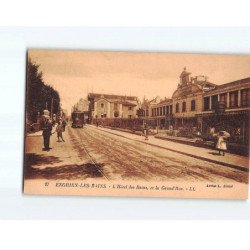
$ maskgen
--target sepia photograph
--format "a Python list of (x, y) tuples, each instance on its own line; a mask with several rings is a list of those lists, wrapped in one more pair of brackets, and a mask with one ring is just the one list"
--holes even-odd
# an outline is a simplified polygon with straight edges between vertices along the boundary
[(23, 186), (24, 194), (108, 196), (166, 197), (185, 198), (247, 199), (249, 179), (249, 130), (250, 98), (250, 55), (194, 54), (155, 52), (116, 52), (94, 51), (30, 49), (27, 54), (25, 119), (25, 135)]

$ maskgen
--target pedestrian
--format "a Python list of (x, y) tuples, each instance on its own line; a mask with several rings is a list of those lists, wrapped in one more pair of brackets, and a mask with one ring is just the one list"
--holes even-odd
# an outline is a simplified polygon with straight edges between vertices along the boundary
[(50, 139), (52, 128), (52, 122), (50, 120), (49, 116), (45, 116), (45, 121), (42, 128), (43, 132), (43, 134), (42, 132), (44, 142), (44, 146), (43, 150), (46, 151), (48, 151), (53, 148), (50, 148)]
[(149, 129), (147, 124), (145, 122), (144, 129), (145, 140), (148, 140), (148, 131)]
[(227, 149), (227, 145), (226, 138), (223, 133), (224, 132), (219, 132), (217, 137), (218, 137), (217, 143), (216, 145), (216, 149), (218, 149), (219, 153), (219, 155), (221, 155), (220, 153), (222, 150), (222, 155), (225, 156), (225, 153)]
[(62, 135), (63, 129), (63, 125), (60, 119), (58, 122), (58, 124), (56, 128), (57, 135), (58, 141), (59, 142), (61, 142), (60, 137), (64, 143), (64, 140)]
[(63, 131), (61, 132), (65, 132), (65, 128), (67, 124), (66, 120), (64, 119), (63, 118), (62, 125)]

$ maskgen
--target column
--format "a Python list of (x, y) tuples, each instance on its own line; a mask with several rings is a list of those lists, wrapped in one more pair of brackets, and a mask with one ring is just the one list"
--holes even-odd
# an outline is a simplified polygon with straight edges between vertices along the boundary
[(210, 95), (209, 97), (209, 110), (213, 109), (212, 108), (212, 99)]
[(230, 103), (229, 92), (227, 92), (227, 108), (229, 108), (230, 107)]
[(241, 90), (238, 90), (238, 107), (241, 107)]

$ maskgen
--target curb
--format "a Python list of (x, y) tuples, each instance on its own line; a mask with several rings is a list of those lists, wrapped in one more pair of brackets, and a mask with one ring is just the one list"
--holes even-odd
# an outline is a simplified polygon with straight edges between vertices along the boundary
[[(190, 141), (179, 140), (174, 138), (168, 138), (156, 135), (155, 138), (163, 140), (170, 141), (186, 145), (190, 145), (196, 147), (203, 148), (214, 149), (214, 146), (207, 144), (202, 144), (201, 142), (201, 144)], [(248, 156), (247, 153), (243, 153), (239, 151), (236, 152), (235, 148), (234, 150), (230, 147), (230, 143), (228, 146), (228, 152), (233, 153), (231, 154), (236, 154), (238, 155), (247, 157)]]
[(163, 140), (170, 141), (182, 144), (198, 147), (203, 148), (213, 149), (215, 148), (211, 145), (207, 144), (201, 144), (190, 141), (185, 141), (172, 138), (165, 138), (167, 137), (157, 136), (156, 134), (155, 138)]
[[(219, 161), (215, 160), (200, 156), (195, 155), (188, 153), (184, 153), (186, 152), (176, 150), (166, 147), (158, 145), (153, 144), (145, 141), (140, 141), (135, 139), (129, 138), (123, 135), (119, 135), (115, 133), (108, 131), (102, 129), (102, 131), (115, 135), (121, 137), (126, 138), (130, 140), (142, 143), (147, 144), (151, 146), (153, 146), (164, 149), (174, 152), (178, 153), (191, 157), (202, 160), (213, 163), (221, 165), (235, 169), (245, 172), (249, 172), (249, 169), (244, 167), (229, 163)], [(159, 139), (161, 138), (156, 138)]]

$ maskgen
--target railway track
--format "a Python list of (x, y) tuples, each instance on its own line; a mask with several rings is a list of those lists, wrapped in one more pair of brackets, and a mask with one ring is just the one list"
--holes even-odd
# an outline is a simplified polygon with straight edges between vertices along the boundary
[[(110, 180), (104, 172), (100, 169), (99, 165), (95, 159), (90, 153), (86, 145), (87, 144), (84, 144), (82, 137), (82, 135), (78, 129), (74, 129), (72, 133), (72, 135), (76, 138), (77, 138), (80, 143), (81, 147), (89, 158), (92, 163), (95, 167), (98, 172), (107, 180), (110, 181)], [(76, 132), (77, 136), (75, 134)]]
[[(100, 143), (101, 146), (102, 144), (102, 154), (109, 156), (109, 163), (115, 165), (119, 164), (119, 171), (126, 173), (129, 168), (131, 172), (131, 165), (133, 169), (133, 173), (138, 173), (142, 176), (144, 181), (150, 181), (150, 178), (149, 178), (145, 176), (145, 172), (141, 170), (140, 166), (143, 162), (143, 160), (140, 160), (137, 155), (133, 152), (130, 151), (129, 154), (130, 156), (134, 155), (134, 159), (137, 158), (137, 164), (134, 160), (133, 164), (127, 164), (123, 157), (123, 159), (120, 157), (123, 155), (124, 151), (124, 145), (122, 146), (115, 140), (104, 136), (104, 135), (96, 133), (93, 134), (94, 130), (87, 130), (85, 131), (86, 133), (83, 132), (83, 130), (78, 130), (79, 134), (79, 138), (83, 139), (89, 145), (94, 148), (96, 144)], [(115, 153), (114, 150), (110, 146), (110, 145), (114, 144), (115, 142)], [(101, 143), (104, 142), (106, 143)]]

